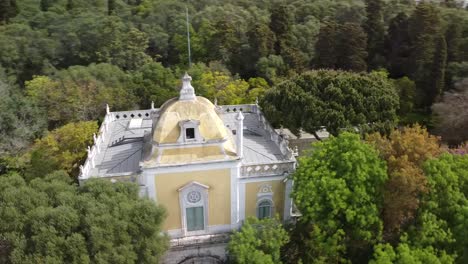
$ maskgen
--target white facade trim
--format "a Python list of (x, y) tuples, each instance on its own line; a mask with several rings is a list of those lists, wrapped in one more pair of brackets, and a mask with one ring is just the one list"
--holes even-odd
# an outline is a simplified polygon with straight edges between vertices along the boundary
[(244, 183), (263, 182), (266, 181), (276, 181), (283, 180), (287, 177), (289, 177), (286, 175), (282, 175), (278, 176), (266, 176), (247, 178), (241, 178), (240, 177), (239, 182)]
[(239, 160), (221, 160), (219, 161), (213, 161), (200, 163), (184, 164), (168, 166), (164, 166), (148, 168), (143, 167), (142, 169), (146, 173), (151, 173), (157, 176), (157, 174), (174, 173), (188, 172), (197, 171), (208, 170), (225, 169), (229, 169), (240, 165)]
[(283, 220), (286, 221), (290, 219), (292, 214), (292, 203), (293, 201), (291, 195), (293, 186), (293, 182), (292, 179), (286, 179), (285, 186), (284, 205)]
[(246, 195), (245, 190), (246, 186), (244, 182), (238, 182), (239, 194), (239, 221), (240, 225), (245, 219), (245, 203)]
[(231, 221), (231, 225), (237, 225), (239, 222), (239, 199), (238, 180), (238, 176), (240, 171), (239, 167), (236, 167), (231, 169), (230, 186), (231, 184), (230, 193), (231, 193), (230, 198), (230, 207)]
[[(224, 233), (231, 232), (233, 228), (232, 229), (232, 225), (215, 225), (211, 226), (208, 226), (207, 231), (203, 233), (203, 235), (207, 235), (220, 233)], [(166, 231), (171, 238), (178, 238), (182, 237), (191, 236), (202, 235), (200, 234), (193, 234), (196, 232), (190, 232), (186, 235), (184, 235), (183, 230), (183, 229), (174, 229)], [(236, 227), (237, 228), (241, 227), (240, 226), (240, 225)]]
[[(207, 234), (208, 230), (209, 216), (209, 198), (208, 191), (209, 187), (195, 182), (191, 182), (178, 190), (179, 192), (179, 201), (181, 217), (182, 231), (183, 236), (200, 235)], [(202, 207), (203, 211), (204, 225), (202, 230), (189, 231), (187, 226), (187, 222), (186, 209), (194, 207)], [(195, 201), (190, 201), (187, 196), (192, 192), (200, 194), (199, 200)]]

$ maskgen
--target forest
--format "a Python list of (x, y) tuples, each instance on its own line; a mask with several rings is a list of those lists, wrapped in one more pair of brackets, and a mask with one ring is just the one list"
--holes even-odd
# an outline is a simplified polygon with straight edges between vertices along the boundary
[[(259, 103), (272, 125), (288, 127), (294, 134), (302, 130), (313, 134), (324, 126), (335, 137), (317, 144), (316, 150), (299, 159), (299, 169), (293, 177), (296, 184), (293, 197), (303, 216), (295, 225), (282, 227), (275, 219), (259, 221), (266, 227), (258, 231), (259, 220), (251, 219), (233, 238), (228, 248), (234, 263), (465, 263), (468, 259), (468, 151), (468, 70), (468, 8), (460, 1), (360, 0), (0, 0), (0, 220), (0, 263), (155, 263), (167, 248), (167, 238), (159, 235), (165, 213), (163, 208), (138, 197), (135, 186), (128, 184), (113, 185), (96, 181), (84, 186), (77, 186), (77, 175), (108, 105), (114, 111), (149, 108), (152, 101), (157, 106), (177, 95), (183, 73), (187, 71), (192, 77), (197, 94), (222, 104)], [(151, 218), (152, 226), (131, 222), (134, 216)], [(188, 57), (186, 12), (189, 16), (191, 65)], [(117, 216), (115, 211), (99, 210), (110, 206), (120, 206), (128, 212)], [(325, 157), (330, 161), (326, 164), (318, 162)], [(116, 231), (124, 225), (127, 232)]]

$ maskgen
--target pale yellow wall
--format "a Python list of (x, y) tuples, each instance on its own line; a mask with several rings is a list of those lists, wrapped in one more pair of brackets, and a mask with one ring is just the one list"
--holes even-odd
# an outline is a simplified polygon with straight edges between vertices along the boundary
[(245, 211), (246, 209), (245, 216), (247, 217), (252, 216), (256, 217), (257, 215), (256, 207), (257, 203), (257, 196), (260, 186), (267, 184), (272, 185), (273, 196), (274, 210), (274, 214), (278, 214), (281, 220), (283, 216), (284, 200), (285, 183), (281, 180), (276, 181), (266, 181), (262, 182), (246, 183), (245, 194), (246, 194), (245, 205)]
[(212, 170), (174, 173), (158, 174), (155, 178), (156, 194), (158, 203), (162, 205), (166, 208), (168, 215), (163, 226), (165, 230), (179, 229), (182, 228), (178, 189), (193, 181), (195, 181), (210, 187), (208, 191), (209, 195), (208, 208), (209, 206), (208, 225), (221, 225), (230, 224), (230, 179), (231, 169), (221, 169), (219, 170)]

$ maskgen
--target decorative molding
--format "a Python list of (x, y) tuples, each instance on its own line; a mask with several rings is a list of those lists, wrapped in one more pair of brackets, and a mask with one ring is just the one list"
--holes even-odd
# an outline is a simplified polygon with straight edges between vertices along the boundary
[(282, 175), (289, 174), (294, 172), (295, 166), (293, 161), (288, 161), (286, 162), (276, 163), (262, 164), (258, 164), (246, 165), (242, 166), (241, 171), (241, 177), (246, 178), (263, 176)]

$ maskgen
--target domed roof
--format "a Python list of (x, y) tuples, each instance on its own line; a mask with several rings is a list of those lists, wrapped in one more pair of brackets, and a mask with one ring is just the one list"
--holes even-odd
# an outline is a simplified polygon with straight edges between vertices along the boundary
[(191, 77), (186, 74), (183, 79), (183, 85), (178, 99), (174, 98), (166, 102), (160, 109), (160, 116), (158, 120), (154, 131), (153, 138), (154, 141), (160, 144), (169, 143), (177, 143), (181, 130), (179, 123), (182, 121), (193, 120), (199, 121), (199, 131), (202, 138), (206, 141), (215, 140), (219, 140), (228, 138), (228, 134), (223, 122), (215, 110), (215, 106), (207, 99), (199, 96), (195, 96), (193, 87), (190, 85)]

